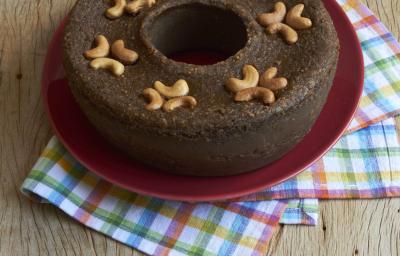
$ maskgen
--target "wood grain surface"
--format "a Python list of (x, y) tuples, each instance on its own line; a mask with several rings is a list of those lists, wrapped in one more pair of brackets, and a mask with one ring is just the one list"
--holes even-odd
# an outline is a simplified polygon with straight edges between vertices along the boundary
[[(0, 255), (142, 255), (134, 250), (81, 225), (50, 205), (32, 203), (19, 193), (19, 187), (52, 134), (44, 112), (39, 92), (42, 67), (48, 44), (53, 33), (60, 21), (68, 12), (76, 0), (1, 0), (0, 9)], [(379, 200), (334, 200), (321, 202), (320, 221), (318, 227), (292, 226), (279, 226), (270, 244), (268, 255), (400, 255), (400, 199), (381, 199)], [(398, 39), (400, 34), (400, 0), (363, 0), (382, 20)]]

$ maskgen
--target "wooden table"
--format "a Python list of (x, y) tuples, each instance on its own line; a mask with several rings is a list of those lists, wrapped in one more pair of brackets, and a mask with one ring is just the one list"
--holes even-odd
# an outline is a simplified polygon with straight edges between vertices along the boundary
[[(52, 135), (40, 97), (40, 80), (43, 63), (49, 41), (60, 21), (68, 12), (76, 0), (1, 0), (0, 9), (0, 150), (0, 255), (142, 255), (134, 250), (81, 225), (51, 205), (31, 203), (19, 191), (19, 187), (42, 150)], [(317, 227), (293, 226), (279, 226), (270, 244), (268, 255), (400, 255), (400, 199), (381, 199), (379, 200), (336, 200), (321, 202), (319, 223)], [(363, 0), (382, 20), (399, 40), (400, 28), (400, 0)]]

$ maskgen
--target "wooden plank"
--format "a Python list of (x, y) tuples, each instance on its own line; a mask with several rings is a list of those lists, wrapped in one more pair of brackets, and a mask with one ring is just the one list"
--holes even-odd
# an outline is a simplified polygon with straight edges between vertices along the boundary
[[(39, 91), (42, 66), (47, 47), (52, 34), (62, 18), (67, 14), (76, 0), (3, 0), (0, 8), (0, 81), (0, 166), (0, 255), (142, 255), (134, 250), (81, 225), (50, 205), (32, 203), (19, 193), (19, 187), (45, 145), (52, 134), (48, 122), (44, 113)], [(343, 201), (327, 201), (321, 203), (321, 221), (317, 227), (285, 226), (279, 227), (270, 244), (269, 255), (400, 255), (400, 199), (383, 199), (383, 200)], [(398, 38), (400, 33), (400, 2), (396, 0), (363, 0), (375, 12)]]

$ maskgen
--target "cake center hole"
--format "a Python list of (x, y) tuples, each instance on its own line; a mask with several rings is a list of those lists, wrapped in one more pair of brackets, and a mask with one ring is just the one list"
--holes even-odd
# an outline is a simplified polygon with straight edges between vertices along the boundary
[(149, 31), (150, 40), (155, 47), (166, 56), (176, 61), (199, 65), (211, 65), (225, 60), (231, 56), (235, 55), (238, 51), (244, 47), (247, 41), (247, 37), (246, 28), (240, 17), (232, 11), (213, 6), (198, 4), (190, 4), (168, 9), (156, 17)]

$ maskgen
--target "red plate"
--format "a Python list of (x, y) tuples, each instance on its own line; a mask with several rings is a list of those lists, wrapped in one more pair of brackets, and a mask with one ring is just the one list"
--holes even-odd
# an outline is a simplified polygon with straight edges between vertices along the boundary
[(303, 141), (281, 159), (257, 171), (230, 177), (198, 177), (180, 176), (159, 172), (135, 162), (119, 152), (99, 135), (83, 114), (74, 100), (65, 79), (62, 63), (62, 35), (65, 21), (58, 28), (50, 45), (44, 67), (42, 86), (42, 94), (51, 123), (58, 137), (73, 156), (89, 169), (98, 175), (109, 181), (127, 189), (140, 193), (166, 199), (189, 201), (203, 201), (220, 200), (237, 197), (259, 191), (281, 182), (299, 173), (318, 159), (335, 143), (347, 127), (353, 116), (362, 92), (363, 78), (363, 65), (362, 52), (356, 35), (351, 24), (339, 5), (333, 0), (324, 0), (325, 5), (333, 19), (341, 44), (340, 58), (334, 84), (324, 109), (310, 132)]

